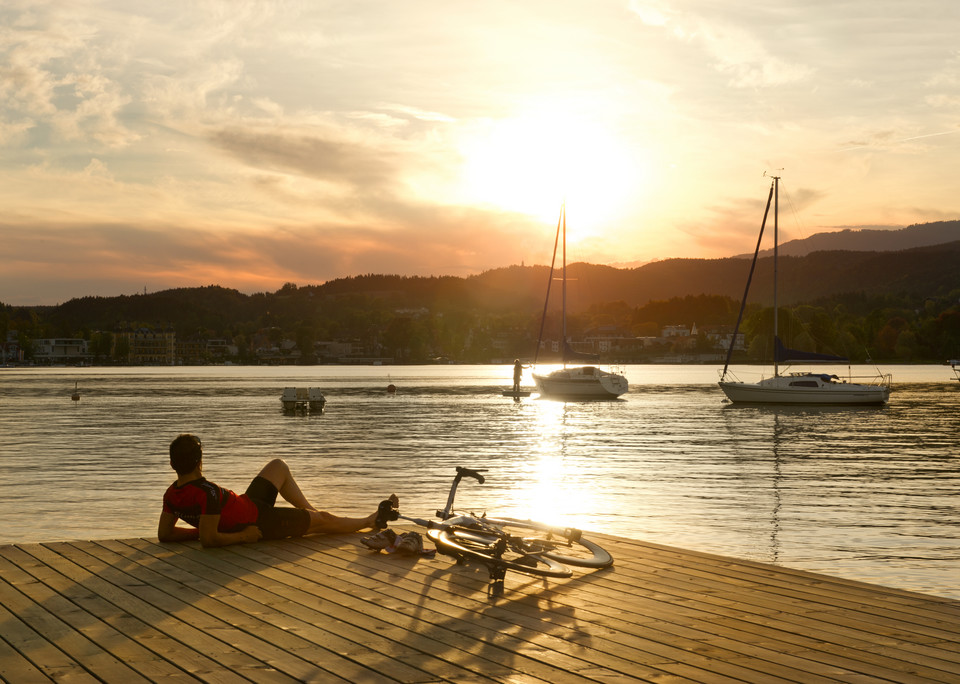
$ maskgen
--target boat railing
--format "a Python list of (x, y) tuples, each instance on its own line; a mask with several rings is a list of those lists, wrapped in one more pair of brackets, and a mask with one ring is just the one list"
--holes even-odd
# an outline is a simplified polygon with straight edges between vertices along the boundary
[[(795, 377), (811, 375), (829, 375), (834, 377), (838, 383), (857, 384), (892, 388), (892, 374), (885, 374), (879, 371), (871, 375), (853, 375), (849, 373), (842, 375), (835, 373), (820, 372), (815, 370), (781, 372), (780, 375)], [(725, 370), (717, 369), (721, 381), (740, 383), (744, 382), (730, 367)], [(760, 381), (771, 376), (769, 367), (758, 366), (745, 372), (754, 377), (759, 376)]]
[(885, 387), (889, 389), (892, 385), (892, 374), (885, 374), (879, 371), (874, 374), (868, 375), (853, 375), (849, 373), (844, 375), (819, 373), (815, 371), (805, 371), (801, 372), (790, 373), (790, 375), (830, 375), (834, 378), (836, 382), (846, 384), (856, 384), (868, 386), (872, 386)]
[(723, 369), (717, 369), (718, 374), (721, 382), (732, 382), (736, 383), (751, 382), (755, 382), (759, 380), (763, 380), (773, 375), (769, 366), (758, 365), (741, 367), (740, 374), (752, 379), (750, 380), (744, 380), (731, 368), (727, 368), (725, 373)]

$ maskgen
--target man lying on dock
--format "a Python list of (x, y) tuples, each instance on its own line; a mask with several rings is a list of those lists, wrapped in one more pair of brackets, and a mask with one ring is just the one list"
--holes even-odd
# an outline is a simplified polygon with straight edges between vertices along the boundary
[[(361, 518), (340, 517), (314, 508), (305, 497), (286, 463), (280, 459), (269, 461), (251, 482), (244, 494), (238, 495), (205, 479), (202, 473), (202, 445), (199, 437), (183, 433), (170, 444), (170, 464), (177, 474), (177, 479), (165, 492), (158, 527), (159, 542), (175, 542), (199, 539), (202, 546), (212, 547), (321, 533), (350, 533), (374, 527), (377, 513)], [(275, 507), (278, 494), (294, 507)], [(176, 525), (179, 519), (192, 526), (187, 528)], [(399, 503), (395, 494), (388, 498), (395, 506)]]

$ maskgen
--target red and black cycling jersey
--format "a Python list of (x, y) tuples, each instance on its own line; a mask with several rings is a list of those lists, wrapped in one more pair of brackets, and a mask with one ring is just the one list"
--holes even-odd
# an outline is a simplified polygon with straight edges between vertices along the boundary
[(176, 516), (191, 526), (199, 527), (200, 515), (221, 515), (218, 530), (222, 532), (236, 531), (257, 522), (258, 510), (255, 504), (246, 494), (238, 495), (232, 491), (219, 486), (202, 478), (178, 486), (175, 481), (166, 491), (163, 498), (163, 510)]

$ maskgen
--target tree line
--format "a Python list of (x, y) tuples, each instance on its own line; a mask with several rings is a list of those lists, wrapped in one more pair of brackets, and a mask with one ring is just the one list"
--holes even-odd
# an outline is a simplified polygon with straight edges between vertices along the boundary
[[(318, 341), (347, 341), (400, 363), (424, 363), (439, 359), (468, 363), (485, 363), (502, 358), (533, 358), (541, 326), (543, 280), (546, 269), (530, 268), (522, 275), (531, 282), (527, 292), (513, 288), (511, 296), (496, 296), (503, 274), (498, 274), (496, 287), (477, 287), (483, 279), (433, 278), (370, 275), (338, 280), (318, 286), (285, 285), (277, 292), (248, 295), (223, 287), (186, 288), (118, 297), (81, 297), (57, 306), (26, 307), (0, 304), (0, 333), (5, 341), (12, 330), (29, 356), (31, 340), (43, 338), (84, 338), (99, 362), (108, 363), (119, 359), (113, 334), (126, 327), (172, 328), (179, 339), (223, 339), (237, 348), (237, 363), (256, 363), (255, 345), (290, 340), (301, 350), (300, 363), (320, 361), (312, 352)], [(940, 288), (935, 294), (847, 292), (779, 308), (779, 335), (790, 348), (843, 355), (854, 361), (935, 362), (960, 357), (960, 288)], [(722, 294), (687, 294), (635, 304), (620, 299), (581, 301), (567, 318), (568, 335), (575, 340), (600, 333), (627, 338), (658, 337), (665, 325), (695, 325), (702, 336), (695, 344), (698, 352), (711, 349), (702, 333), (713, 328), (733, 328), (741, 302)], [(747, 306), (741, 327), (748, 348), (737, 361), (770, 361), (773, 309), (756, 300)], [(662, 346), (619, 348), (604, 361), (646, 362), (668, 350)], [(559, 311), (548, 309), (547, 334), (558, 337)]]

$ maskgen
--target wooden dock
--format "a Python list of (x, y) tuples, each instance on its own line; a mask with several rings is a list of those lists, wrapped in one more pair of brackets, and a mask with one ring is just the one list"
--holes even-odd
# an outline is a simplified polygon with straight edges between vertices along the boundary
[(508, 574), (503, 596), (489, 596), (487, 571), (440, 556), (431, 559), (372, 553), (358, 544), (359, 534), (203, 550), (194, 543), (161, 545), (151, 538), (0, 546), (0, 679), (9, 682), (139, 682), (143, 681), (286, 682), (495, 682), (560, 684), (586, 682), (960, 682), (960, 602), (773, 566), (593, 534), (616, 556), (615, 566), (598, 572), (577, 572), (569, 580), (541, 580)]

